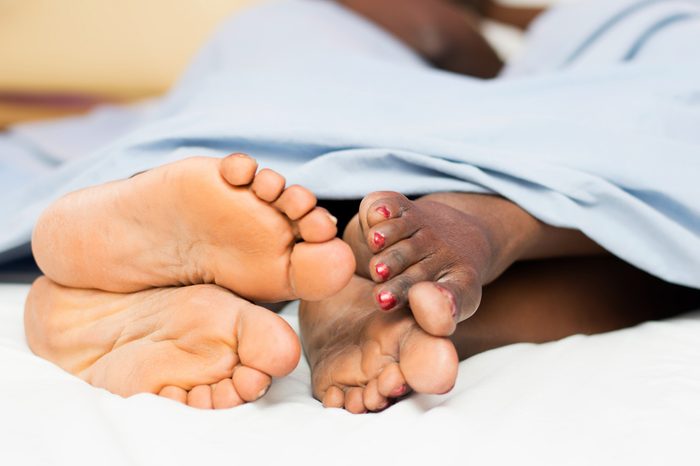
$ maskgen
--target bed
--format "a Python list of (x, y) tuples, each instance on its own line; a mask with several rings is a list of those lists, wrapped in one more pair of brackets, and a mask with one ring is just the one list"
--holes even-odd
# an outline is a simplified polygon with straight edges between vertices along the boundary
[[(457, 386), (445, 396), (411, 396), (379, 414), (353, 415), (338, 409), (325, 409), (310, 396), (309, 369), (304, 359), (290, 376), (275, 381), (268, 395), (258, 402), (230, 410), (202, 412), (153, 395), (138, 395), (127, 400), (92, 387), (31, 353), (24, 340), (22, 312), (28, 284), (0, 284), (0, 413), (0, 463), (6, 465), (105, 465), (280, 464), (524, 464), (656, 464), (695, 465), (700, 459), (696, 444), (700, 431), (700, 312), (597, 336), (574, 336), (551, 344), (518, 344), (483, 353), (461, 363)], [(293, 302), (281, 314), (296, 328), (296, 307)]]
[[(325, 409), (311, 397), (309, 368), (303, 358), (291, 376), (275, 381), (269, 393), (260, 401), (230, 410), (201, 411), (149, 394), (124, 399), (93, 387), (32, 354), (25, 343), (23, 327), (23, 303), (30, 285), (16, 283), (18, 278), (6, 276), (0, 282), (0, 465), (96, 465), (302, 464), (309, 465), (390, 464), (489, 465), (493, 464), (612, 465), (700, 464), (700, 453), (695, 445), (700, 434), (700, 310), (671, 319), (595, 336), (576, 335), (550, 344), (517, 344), (483, 353), (461, 363), (457, 384), (449, 394), (441, 396), (412, 395), (379, 414), (353, 415), (339, 409)], [(517, 52), (519, 35), (496, 26), (488, 34), (502, 37), (500, 49), (506, 55)], [(296, 302), (283, 309), (282, 316), (297, 328)]]

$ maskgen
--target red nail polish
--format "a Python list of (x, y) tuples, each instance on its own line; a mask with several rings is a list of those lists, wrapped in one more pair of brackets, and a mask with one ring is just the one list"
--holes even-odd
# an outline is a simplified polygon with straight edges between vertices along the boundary
[(396, 297), (389, 291), (385, 291), (380, 292), (377, 296), (377, 301), (383, 310), (390, 310), (396, 305), (397, 301)]
[(381, 206), (376, 209), (377, 213), (378, 211), (384, 218), (388, 219), (391, 217), (391, 213), (388, 208), (384, 206)]
[(448, 300), (451, 306), (451, 314), (453, 318), (457, 318), (457, 309), (455, 297), (451, 291), (444, 287), (439, 284), (434, 284), (438, 289)]
[(383, 247), (385, 243), (385, 236), (380, 232), (375, 232), (373, 236), (373, 241), (375, 245), (379, 248)]
[(375, 271), (378, 276), (383, 280), (385, 280), (389, 277), (390, 273), (389, 267), (385, 264), (383, 263), (377, 263), (375, 267)]

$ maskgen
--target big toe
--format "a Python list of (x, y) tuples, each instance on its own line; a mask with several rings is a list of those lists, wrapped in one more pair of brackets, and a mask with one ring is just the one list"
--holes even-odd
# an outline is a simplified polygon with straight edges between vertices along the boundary
[(454, 386), (458, 370), (458, 356), (454, 345), (447, 339), (429, 335), (418, 329), (414, 329), (403, 342), (400, 351), (400, 369), (410, 387), (418, 393), (441, 394), (449, 392)]
[(473, 315), (480, 303), (482, 290), (477, 279), (466, 278), (462, 280), (446, 280), (439, 283), (431, 282), (423, 282), (417, 283), (410, 288), (408, 294), (409, 306), (418, 325), (429, 334), (437, 336), (448, 336), (454, 333), (457, 324)]
[(336, 294), (348, 284), (353, 275), (355, 268), (355, 259), (351, 249), (346, 243), (336, 237), (334, 240), (321, 243), (311, 243), (305, 242), (296, 244), (293, 249), (290, 261), (290, 281), (296, 297), (309, 301), (318, 301)]
[[(279, 316), (269, 311), (252, 304), (246, 303), (247, 307), (240, 317), (237, 333), (237, 352), (241, 365), (273, 377), (279, 377), (289, 374), (296, 366), (300, 358), (301, 348), (297, 335), (287, 322)], [(253, 384), (252, 390), (258, 389), (256, 393), (260, 391), (260, 385)], [(269, 380), (265, 383), (269, 385)], [(248, 390), (245, 395), (249, 395)]]

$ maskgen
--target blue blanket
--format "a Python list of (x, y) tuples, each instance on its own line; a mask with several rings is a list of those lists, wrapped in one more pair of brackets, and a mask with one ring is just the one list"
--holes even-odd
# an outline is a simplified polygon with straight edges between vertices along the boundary
[[(359, 198), (374, 190), (394, 190), (409, 194), (449, 191), (496, 193), (509, 198), (548, 224), (578, 229), (621, 258), (667, 281), (700, 288), (700, 60), (700, 5), (695, 1), (606, 1), (607, 8), (592, 9), (587, 22), (576, 16), (577, 29), (552, 13), (535, 29), (542, 44), (545, 25), (575, 32), (576, 41), (550, 55), (561, 59), (534, 73), (514, 73), (507, 79), (481, 81), (435, 70), (383, 32), (331, 2), (290, 0), (259, 7), (227, 23), (204, 49), (176, 89), (162, 103), (153, 117), (134, 132), (85, 158), (67, 164), (38, 179), (33, 185), (9, 194), (0, 211), (0, 248), (6, 259), (25, 251), (33, 225), (41, 211), (55, 198), (71, 190), (119, 178), (190, 155), (223, 155), (236, 150), (252, 154), (265, 166), (281, 171), (291, 183), (302, 183), (324, 199)], [(678, 49), (687, 50), (685, 60), (676, 59)]]

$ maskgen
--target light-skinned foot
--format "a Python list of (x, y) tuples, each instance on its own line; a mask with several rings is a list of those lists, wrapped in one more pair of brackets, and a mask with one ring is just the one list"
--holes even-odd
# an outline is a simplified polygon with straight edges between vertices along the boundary
[(196, 157), (159, 167), (130, 178), (74, 192), (58, 200), (40, 218), (33, 234), (32, 245), (37, 263), (50, 279), (65, 286), (127, 293), (150, 288), (210, 283), (222, 286), (245, 298), (262, 302), (302, 298), (312, 300), (328, 297), (341, 289), (349, 280), (355, 267), (352, 252), (336, 235), (334, 219), (323, 209), (316, 206), (316, 199), (311, 192), (300, 186), (285, 187), (285, 178), (270, 169), (258, 171), (256, 160), (242, 154), (233, 154), (223, 159)]
[(158, 394), (198, 408), (230, 408), (259, 398), (267, 391), (272, 378), (286, 375), (296, 367), (300, 356), (300, 346), (296, 334), (282, 318), (271, 312), (250, 303), (215, 285), (205, 285), (147, 290), (131, 294), (120, 294), (101, 291), (66, 288), (42, 276), (33, 284), (25, 308), (25, 330), (28, 343), (33, 352), (95, 386), (125, 397), (140, 393)]

